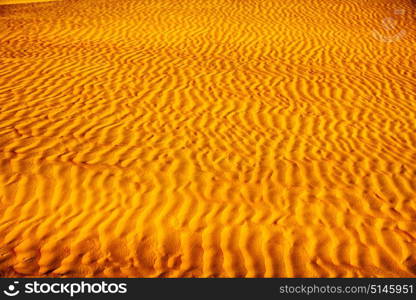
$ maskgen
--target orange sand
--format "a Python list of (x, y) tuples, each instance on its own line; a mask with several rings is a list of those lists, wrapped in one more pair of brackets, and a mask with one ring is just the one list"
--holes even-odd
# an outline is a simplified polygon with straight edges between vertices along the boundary
[(60, 1), (64, 1), (62, 0), (0, 0), (0, 5), (13, 4), (25, 4), (30, 3), (43, 2)]
[(66, 0), (57, 2), (0, 6), (0, 276), (65, 276), (96, 277), (119, 276), (171, 277), (300, 276), (309, 277), (416, 276), (416, 147), (415, 2), (410, 0), (94, 0)]

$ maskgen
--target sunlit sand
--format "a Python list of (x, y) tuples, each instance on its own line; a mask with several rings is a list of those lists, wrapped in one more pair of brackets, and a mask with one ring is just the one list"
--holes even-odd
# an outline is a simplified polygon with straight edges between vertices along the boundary
[(414, 277), (416, 273), (416, 151), (415, 1), (407, 0), (390, 1), (342, 0), (64, 0), (62, 1), (0, 6), (0, 275), (7, 277), (31, 276), (48, 277)]
[(64, 1), (62, 0), (0, 0), (0, 5), (4, 5), (19, 4), (25, 4), (41, 2), (45, 2), (60, 1)]

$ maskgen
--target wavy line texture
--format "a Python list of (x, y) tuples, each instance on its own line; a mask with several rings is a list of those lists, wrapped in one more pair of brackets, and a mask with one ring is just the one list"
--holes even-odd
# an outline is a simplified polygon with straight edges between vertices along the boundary
[[(119, 276), (142, 277), (327, 277), (416, 276), (416, 99), (414, 2), (407, 0), (389, 1), (349, 0), (66, 0), (57, 2), (0, 6), (0, 276), (97, 277)], [(394, 23), (387, 27), (384, 18), (394, 18)]]

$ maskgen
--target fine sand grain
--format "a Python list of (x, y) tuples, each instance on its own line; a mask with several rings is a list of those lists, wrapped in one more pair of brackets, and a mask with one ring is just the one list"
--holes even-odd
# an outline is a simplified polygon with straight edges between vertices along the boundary
[(105, 277), (111, 276), (154, 277), (287, 277), (416, 276), (416, 84), (415, 1), (407, 0), (63, 0), (65, 1), (0, 6), (0, 276)]

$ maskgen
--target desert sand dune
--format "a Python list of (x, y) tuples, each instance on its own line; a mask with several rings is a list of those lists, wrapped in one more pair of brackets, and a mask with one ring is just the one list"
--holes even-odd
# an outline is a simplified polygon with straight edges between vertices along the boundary
[(97, 277), (121, 276), (140, 277), (387, 277), (416, 277), (416, 146), (415, 3), (409, 0), (387, 1), (349, 0), (66, 0), (55, 2), (0, 6), (0, 276)]

